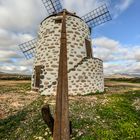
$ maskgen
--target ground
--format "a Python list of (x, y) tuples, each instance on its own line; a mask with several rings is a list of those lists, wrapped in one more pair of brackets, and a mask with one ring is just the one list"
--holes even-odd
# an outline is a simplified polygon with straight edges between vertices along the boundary
[[(105, 81), (105, 87), (106, 91), (103, 93), (95, 93), (97, 94), (90, 93), (86, 96), (70, 96), (70, 119), (72, 122), (72, 128), (73, 132), (71, 138), (73, 140), (140, 140), (140, 83), (121, 81), (109, 80), (109, 79)], [(0, 80), (0, 114), (0, 139), (3, 140), (52, 140), (51, 135), (46, 125), (43, 121), (41, 115), (41, 108), (47, 101), (50, 105), (51, 109), (53, 115), (55, 103), (55, 97), (51, 97), (41, 96), (35, 92), (30, 92), (30, 81), (8, 81)]]

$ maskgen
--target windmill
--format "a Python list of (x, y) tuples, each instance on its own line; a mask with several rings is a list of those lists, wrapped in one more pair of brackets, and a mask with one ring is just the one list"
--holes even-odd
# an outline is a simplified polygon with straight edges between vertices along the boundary
[(56, 110), (55, 115), (53, 139), (56, 140), (69, 140), (70, 131), (69, 130), (69, 121), (68, 90), (70, 94), (79, 94), (100, 91), (100, 92), (104, 91), (104, 84), (102, 60), (93, 57), (91, 46), (90, 34), (92, 28), (111, 20), (111, 17), (107, 8), (106, 4), (102, 5), (96, 9), (85, 15), (79, 18), (75, 13), (68, 12), (65, 8), (64, 10), (59, 0), (42, 0), (43, 3), (49, 15), (41, 22), (40, 27), (37, 38), (19, 45), (22, 51), (27, 59), (34, 57), (34, 62), (32, 78), (32, 88), (38, 90), (45, 95), (49, 95), (55, 92), (56, 94)]

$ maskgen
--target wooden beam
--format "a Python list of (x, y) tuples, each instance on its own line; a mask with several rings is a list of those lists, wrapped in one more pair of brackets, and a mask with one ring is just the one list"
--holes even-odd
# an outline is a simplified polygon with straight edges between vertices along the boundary
[(64, 9), (63, 14), (62, 25), (61, 36), (60, 43), (61, 41), (60, 52), (59, 64), (58, 79), (57, 91), (56, 100), (56, 105), (54, 127), (53, 140), (69, 140), (70, 138), (69, 118), (69, 112), (68, 95), (68, 82), (67, 65), (67, 46), (66, 29), (66, 12)]

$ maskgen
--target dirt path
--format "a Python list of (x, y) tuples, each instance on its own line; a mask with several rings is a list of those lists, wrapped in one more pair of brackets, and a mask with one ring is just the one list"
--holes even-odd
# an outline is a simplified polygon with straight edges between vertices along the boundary
[(116, 85), (129, 86), (136, 87), (140, 88), (140, 83), (134, 83), (122, 82), (110, 81), (112, 82), (107, 82), (106, 85), (110, 85), (115, 86)]
[(123, 82), (111, 81), (106, 81), (105, 83), (105, 87), (106, 93), (112, 94), (116, 94), (114, 93), (118, 94), (122, 93), (126, 93), (130, 91), (140, 90), (140, 84), (136, 83)]

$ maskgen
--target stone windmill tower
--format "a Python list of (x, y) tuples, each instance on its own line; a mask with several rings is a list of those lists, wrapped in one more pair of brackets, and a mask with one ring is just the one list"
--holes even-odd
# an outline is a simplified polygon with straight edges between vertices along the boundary
[(91, 41), (90, 34), (91, 36), (91, 28), (101, 24), (112, 19), (107, 8), (105, 4), (82, 17), (78, 17), (75, 13), (71, 13), (67, 11), (68, 10), (63, 10), (59, 0), (42, 0), (49, 14), (49, 16), (43, 20), (40, 24), (40, 26), (38, 34), (38, 38), (25, 43), (19, 45), (26, 58), (32, 58), (32, 56), (35, 56), (34, 61), (32, 79), (32, 89), (37, 89), (44, 95), (49, 95), (56, 92), (57, 87), (59, 64), (59, 59), (61, 47), (60, 48), (61, 42), (62, 27), (63, 17), (63, 12), (65, 11), (66, 17), (66, 27), (67, 59), (64, 61), (67, 61), (67, 68), (68, 80), (69, 94), (74, 95), (81, 94), (81, 95), (89, 93), (102, 92), (104, 91), (103, 63), (102, 60), (93, 57)]
[(81, 95), (93, 92), (104, 92), (103, 64), (102, 60), (93, 57), (90, 34), (91, 36), (91, 28), (111, 20), (111, 17), (107, 8), (105, 4), (82, 17), (78, 17), (75, 13), (71, 13), (64, 9), (63, 11), (61, 4), (59, 0), (42, 0), (49, 14), (49, 16), (43, 20), (40, 24), (40, 28), (38, 34), (38, 38), (25, 43), (19, 45), (22, 51), (27, 58), (32, 58), (30, 57), (35, 56), (33, 68), (32, 81), (32, 89), (36, 89), (40, 91), (42, 95), (47, 95), (56, 94), (56, 107), (54, 127), (54, 132), (53, 136), (54, 140), (69, 140), (69, 120), (68, 94), (74, 95), (81, 94)]

